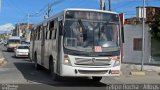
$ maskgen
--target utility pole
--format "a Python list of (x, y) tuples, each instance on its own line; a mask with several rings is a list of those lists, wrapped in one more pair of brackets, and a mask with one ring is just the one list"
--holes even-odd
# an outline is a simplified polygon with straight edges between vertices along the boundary
[(105, 8), (105, 4), (104, 0), (100, 0), (100, 9), (103, 10), (107, 10)]
[(47, 16), (50, 17), (51, 6), (49, 2), (48, 4), (48, 9)]
[(28, 18), (27, 23), (28, 21), (27, 26), (28, 31), (29, 29), (29, 24), (30, 20), (29, 22), (30, 16), (28, 12), (28, 16), (27, 20)]
[(111, 0), (108, 0), (109, 6), (109, 11), (111, 11)]
[(142, 16), (143, 14), (142, 18), (143, 16), (142, 21), (142, 34), (143, 32), (142, 39), (143, 39), (142, 42), (142, 54), (141, 67), (141, 71), (143, 71), (144, 60), (145, 46), (145, 29), (144, 31), (145, 25), (145, 0), (143, 0), (143, 10), (142, 8), (143, 12)]

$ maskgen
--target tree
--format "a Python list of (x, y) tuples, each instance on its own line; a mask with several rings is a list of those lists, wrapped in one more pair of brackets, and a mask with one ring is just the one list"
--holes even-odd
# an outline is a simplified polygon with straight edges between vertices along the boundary
[(153, 38), (160, 40), (160, 10), (157, 11), (159, 12), (156, 12), (154, 21), (151, 23), (151, 32), (150, 30), (152, 37)]

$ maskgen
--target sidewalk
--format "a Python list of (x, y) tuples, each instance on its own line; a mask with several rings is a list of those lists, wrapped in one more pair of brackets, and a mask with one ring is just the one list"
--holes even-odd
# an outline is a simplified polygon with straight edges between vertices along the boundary
[[(133, 64), (122, 64), (121, 68), (122, 74), (123, 75), (130, 75), (130, 72), (135, 71), (141, 71), (141, 65)], [(145, 72), (147, 76), (150, 75), (155, 75), (155, 74), (159, 75), (160, 73), (160, 66), (148, 65), (144, 65), (143, 68), (144, 73)]]
[(0, 66), (1, 66), (6, 63), (6, 61), (3, 55), (1, 48), (0, 49)]

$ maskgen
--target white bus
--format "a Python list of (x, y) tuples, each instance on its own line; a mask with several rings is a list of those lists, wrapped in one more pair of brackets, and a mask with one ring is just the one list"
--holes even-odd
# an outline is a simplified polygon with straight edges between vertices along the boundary
[(6, 47), (7, 49), (7, 51), (14, 51), (14, 49), (15, 49), (17, 45), (21, 44), (21, 38), (18, 36), (12, 36), (8, 38)]
[(95, 81), (100, 81), (102, 78), (102, 76), (120, 76), (121, 56), (120, 44), (121, 38), (121, 34), (120, 25), (119, 14), (114, 12), (105, 11), (89, 9), (77, 9), (71, 8), (73, 9), (66, 9), (60, 13), (56, 15), (51, 17), (46, 20), (35, 26), (31, 33), (30, 57), (35, 63), (35, 67), (37, 70), (41, 66), (45, 67), (46, 69), (50, 70), (52, 76), (55, 81), (61, 76), (74, 77), (91, 77)]

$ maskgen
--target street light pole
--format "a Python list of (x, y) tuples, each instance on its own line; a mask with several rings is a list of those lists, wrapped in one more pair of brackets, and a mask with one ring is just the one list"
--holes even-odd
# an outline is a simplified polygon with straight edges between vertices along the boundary
[(105, 4), (104, 0), (100, 0), (100, 8), (101, 10), (105, 10)]
[(50, 16), (51, 6), (49, 2), (48, 5), (48, 10), (47, 15), (49, 19)]
[(143, 71), (144, 62), (144, 58), (145, 48), (145, 29), (144, 31), (145, 25), (145, 0), (143, 0), (143, 10), (142, 8), (143, 12), (142, 16), (143, 14), (142, 19), (142, 34), (143, 32), (142, 39), (143, 37), (142, 44), (142, 54), (141, 67), (141, 71)]
[(28, 13), (28, 19), (27, 22), (28, 20), (27, 26), (28, 31), (29, 29), (29, 21), (30, 15)]
[(111, 11), (111, 0), (108, 0), (109, 6), (109, 11)]

